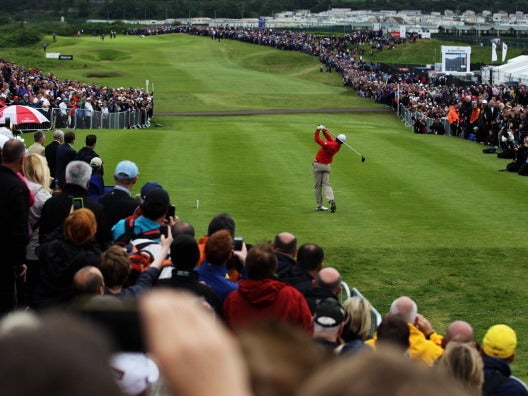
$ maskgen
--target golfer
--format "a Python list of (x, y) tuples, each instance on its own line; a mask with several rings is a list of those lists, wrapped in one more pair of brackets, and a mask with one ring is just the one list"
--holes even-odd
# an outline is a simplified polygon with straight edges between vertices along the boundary
[[(331, 164), (334, 156), (340, 149), (342, 144), (346, 141), (346, 137), (344, 134), (340, 134), (334, 139), (325, 126), (319, 125), (315, 131), (314, 137), (315, 141), (320, 147), (315, 157), (313, 164), (313, 170), (315, 186), (316, 206), (316, 211), (326, 211), (329, 209), (322, 204), (322, 192), (324, 188), (326, 198), (330, 205), (330, 210), (333, 214), (336, 210), (336, 203), (335, 203), (333, 191), (330, 185), (329, 179), (331, 168)], [(321, 130), (326, 140), (322, 140), (320, 136)]]

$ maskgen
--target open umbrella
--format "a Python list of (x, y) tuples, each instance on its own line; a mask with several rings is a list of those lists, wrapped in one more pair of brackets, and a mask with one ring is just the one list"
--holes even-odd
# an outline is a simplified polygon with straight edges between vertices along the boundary
[(49, 120), (40, 112), (37, 109), (26, 106), (20, 105), (12, 105), (0, 109), (0, 125), (6, 123), (6, 119), (9, 119), (10, 123), (14, 125), (29, 124), (40, 124), (49, 123)]

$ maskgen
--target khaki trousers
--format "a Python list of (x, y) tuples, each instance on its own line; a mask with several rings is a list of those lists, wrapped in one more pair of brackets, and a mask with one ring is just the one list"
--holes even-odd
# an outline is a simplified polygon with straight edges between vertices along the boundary
[(331, 169), (331, 165), (322, 164), (315, 162), (313, 164), (313, 171), (315, 187), (315, 196), (317, 206), (322, 205), (322, 194), (323, 190), (324, 190), (327, 201), (334, 200), (334, 196), (332, 188), (330, 184), (329, 178)]

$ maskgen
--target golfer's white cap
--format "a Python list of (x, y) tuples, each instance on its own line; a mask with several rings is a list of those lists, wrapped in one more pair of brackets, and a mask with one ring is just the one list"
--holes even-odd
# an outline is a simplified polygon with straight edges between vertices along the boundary
[(339, 134), (336, 139), (342, 143), (345, 143), (346, 141), (346, 135), (344, 134)]

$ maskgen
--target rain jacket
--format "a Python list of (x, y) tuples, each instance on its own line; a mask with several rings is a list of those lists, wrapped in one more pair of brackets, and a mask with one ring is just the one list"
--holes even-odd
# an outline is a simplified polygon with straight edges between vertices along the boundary
[(275, 279), (264, 279), (262, 280), (246, 280), (240, 281), (238, 290), (231, 292), (227, 297), (224, 303), (223, 308), (225, 321), (231, 328), (236, 328), (241, 325), (263, 319), (274, 319), (299, 326), (305, 329), (311, 334), (313, 330), (312, 317), (309, 307), (303, 295), (295, 288)]

